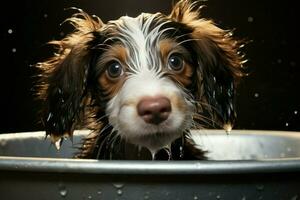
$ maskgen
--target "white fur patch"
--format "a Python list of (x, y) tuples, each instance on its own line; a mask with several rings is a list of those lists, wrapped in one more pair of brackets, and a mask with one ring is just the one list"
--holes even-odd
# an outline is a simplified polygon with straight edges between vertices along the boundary
[[(147, 14), (142, 14), (136, 18), (122, 17), (114, 24), (118, 25), (120, 33), (119, 39), (128, 50), (130, 57), (127, 64), (133, 73), (128, 74), (127, 79), (117, 95), (108, 102), (108, 106), (106, 112), (108, 114), (110, 123), (121, 137), (134, 144), (145, 147), (154, 152), (170, 144), (176, 139), (180, 137), (184, 131), (189, 128), (193, 109), (192, 105), (186, 98), (185, 93), (172, 80), (167, 77), (162, 76), (163, 65), (159, 54), (158, 43), (162, 35), (165, 30), (160, 30), (160, 26), (156, 26), (154, 29), (150, 30), (150, 26), (155, 16), (149, 16), (146, 21), (141, 20)], [(157, 125), (147, 123), (137, 114), (137, 106), (141, 99), (146, 96), (164, 96), (170, 100), (172, 109), (168, 119)]]

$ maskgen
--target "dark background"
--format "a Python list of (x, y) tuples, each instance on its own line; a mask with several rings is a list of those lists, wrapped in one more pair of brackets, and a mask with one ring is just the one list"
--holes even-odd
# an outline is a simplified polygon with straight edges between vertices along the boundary
[[(238, 112), (238, 120), (235, 128), (244, 129), (287, 130), (300, 131), (300, 119), (299, 60), (299, 42), (300, 34), (298, 25), (300, 16), (295, 0), (284, 1), (222, 0), (211, 0), (203, 2), (208, 6), (203, 11), (203, 17), (214, 19), (219, 26), (226, 29), (235, 29), (235, 36), (252, 42), (243, 49), (249, 60), (248, 64), (250, 76), (244, 78), (239, 87), (237, 100)], [(166, 14), (170, 12), (172, 0), (81, 0), (31, 0), (21, 1), (11, 0), (7, 5), (3, 5), (0, 14), (1, 26), (1, 43), (0, 110), (0, 133), (11, 132), (42, 130), (37, 114), (39, 107), (33, 96), (34, 69), (30, 66), (50, 55), (49, 50), (45, 43), (53, 39), (60, 39), (70, 30), (70, 26), (66, 24), (60, 26), (59, 24), (72, 15), (73, 11), (63, 9), (74, 6), (82, 9), (91, 14), (96, 14), (105, 22), (111, 19), (116, 19), (123, 15), (136, 16), (141, 12), (161, 12)]]

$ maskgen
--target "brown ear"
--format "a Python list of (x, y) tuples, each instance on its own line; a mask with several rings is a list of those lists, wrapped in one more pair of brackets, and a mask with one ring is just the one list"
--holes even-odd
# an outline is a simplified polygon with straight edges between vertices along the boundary
[(234, 102), (236, 85), (240, 77), (243, 75), (242, 70), (242, 64), (245, 62), (238, 51), (241, 45), (240, 42), (232, 38), (232, 33), (229, 31), (223, 30), (215, 25), (213, 21), (200, 18), (200, 8), (196, 8), (197, 3), (192, 3), (188, 0), (180, 0), (174, 7), (170, 15), (171, 19), (179, 23), (183, 23), (191, 29), (190, 37), (195, 41), (195, 47), (197, 54), (197, 60), (198, 64), (197, 69), (197, 90), (195, 96), (199, 102), (205, 102), (210, 106), (201, 106), (202, 108), (207, 110), (212, 116), (214, 121), (220, 122), (224, 128), (231, 129), (231, 127), (234, 122), (236, 116)]
[(95, 20), (85, 13), (81, 11), (68, 20), (75, 28), (74, 32), (61, 40), (49, 42), (58, 48), (57, 52), (54, 56), (43, 62), (37, 64), (37, 68), (41, 70), (41, 77), (38, 94), (44, 105), (43, 120), (47, 135), (51, 135), (52, 141), (55, 142), (60, 141), (61, 137), (66, 136), (72, 136), (72, 134), (76, 124), (80, 121), (80, 117), (84, 109), (84, 105), (87, 95), (87, 80), (89, 72), (89, 68), (91, 57), (90, 48), (90, 44), (94, 37), (94, 32), (98, 31), (102, 25), (102, 22), (98, 19)]

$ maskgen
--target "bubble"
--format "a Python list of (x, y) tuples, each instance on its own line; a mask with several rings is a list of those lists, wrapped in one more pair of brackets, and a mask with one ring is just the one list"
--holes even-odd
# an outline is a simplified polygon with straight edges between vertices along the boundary
[(12, 29), (8, 29), (8, 33), (11, 34), (13, 33), (13, 30)]

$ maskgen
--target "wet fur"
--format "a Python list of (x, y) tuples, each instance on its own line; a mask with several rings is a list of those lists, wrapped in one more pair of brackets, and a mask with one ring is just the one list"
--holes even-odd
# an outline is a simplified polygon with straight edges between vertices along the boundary
[[(81, 158), (114, 159), (128, 159), (122, 151), (130, 145), (126, 143), (110, 123), (107, 111), (108, 102), (114, 96), (99, 86), (98, 78), (103, 73), (103, 69), (97, 68), (98, 58), (106, 52), (106, 47), (114, 42), (113, 30), (109, 35), (104, 35), (114, 28), (115, 21), (104, 24), (99, 18), (90, 16), (81, 10), (68, 20), (76, 30), (61, 40), (50, 42), (57, 50), (54, 56), (43, 62), (37, 64), (42, 76), (39, 83), (38, 95), (44, 104), (42, 120), (45, 126), (46, 134), (51, 136), (53, 143), (60, 142), (62, 137), (72, 137), (74, 130), (82, 127), (89, 128), (92, 132), (84, 140), (79, 152), (76, 157)], [(185, 42), (185, 48), (193, 52), (192, 61), (194, 71), (187, 84), (179, 84), (176, 78), (169, 76), (173, 82), (191, 97), (195, 110), (192, 114), (191, 128), (204, 128), (221, 127), (230, 128), (234, 123), (236, 117), (234, 104), (235, 98), (235, 89), (238, 81), (242, 75), (242, 66), (244, 62), (241, 55), (238, 51), (241, 43), (233, 38), (230, 31), (223, 30), (215, 25), (214, 22), (200, 17), (200, 8), (198, 3), (183, 0), (175, 4), (170, 15), (156, 14), (144, 14), (139, 17), (146, 21), (152, 17), (156, 19), (154, 24), (148, 26), (151, 31), (160, 24), (162, 28), (175, 26), (178, 31), (165, 32), (171, 39), (174, 34), (180, 34), (191, 42)], [(156, 159), (205, 159), (205, 154), (193, 142), (190, 138), (189, 131), (184, 129), (181, 136), (173, 142), (171, 150), (167, 155), (158, 153)], [(167, 21), (166, 25), (161, 24)]]

